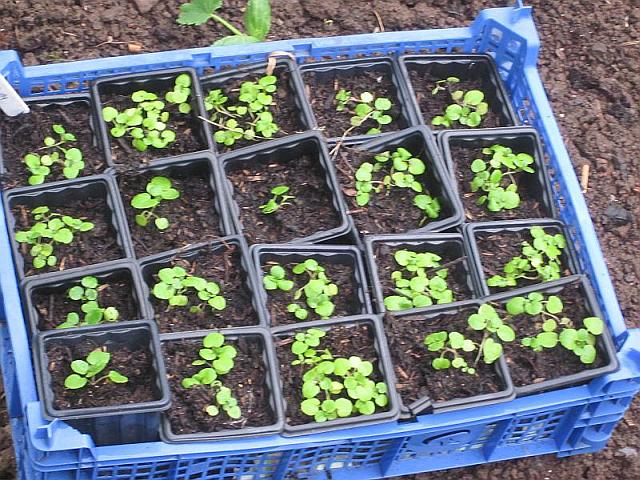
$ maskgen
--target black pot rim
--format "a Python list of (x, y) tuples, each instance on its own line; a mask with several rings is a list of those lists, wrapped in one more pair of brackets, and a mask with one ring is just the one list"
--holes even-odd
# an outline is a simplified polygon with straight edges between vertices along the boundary
[(275, 434), (282, 430), (284, 423), (284, 413), (281, 399), (280, 381), (277, 375), (277, 366), (274, 347), (268, 330), (260, 327), (244, 327), (240, 328), (231, 328), (160, 334), (160, 343), (183, 340), (189, 340), (202, 338), (211, 333), (217, 332), (230, 337), (253, 336), (261, 339), (263, 347), (262, 357), (267, 370), (265, 377), (271, 400), (271, 405), (276, 421), (271, 425), (259, 427), (248, 427), (237, 430), (224, 430), (217, 432), (206, 433), (202, 432), (187, 434), (173, 434), (166, 412), (162, 414), (161, 419), (160, 437), (164, 443), (176, 443), (223, 440), (233, 438)]
[[(69, 420), (75, 420), (114, 415), (122, 415), (146, 413), (157, 413), (170, 407), (170, 396), (164, 363), (162, 359), (158, 334), (155, 324), (148, 320), (135, 320), (116, 327), (106, 324), (84, 328), (70, 332), (59, 330), (38, 333), (33, 343), (35, 362), (37, 366), (36, 373), (37, 387), (42, 408), (44, 418), (51, 421), (56, 419)], [(149, 330), (149, 350), (155, 370), (155, 376), (158, 383), (161, 399), (135, 404), (128, 404), (99, 407), (68, 409), (61, 410), (53, 408), (53, 393), (50, 387), (51, 377), (47, 370), (48, 362), (44, 342), (52, 338), (88, 336), (94, 333), (117, 333), (123, 330), (139, 329), (138, 328)]]

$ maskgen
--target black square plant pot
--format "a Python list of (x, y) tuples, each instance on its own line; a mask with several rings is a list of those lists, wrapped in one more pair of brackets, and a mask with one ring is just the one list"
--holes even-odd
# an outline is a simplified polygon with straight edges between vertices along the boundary
[[(595, 378), (617, 370), (619, 366), (614, 343), (606, 321), (596, 299), (595, 294), (585, 276), (576, 275), (542, 285), (536, 285), (487, 297), (486, 301), (500, 304), (503, 308), (508, 301), (515, 297), (527, 297), (530, 293), (535, 292), (545, 295), (554, 295), (560, 297), (565, 307), (556, 317), (565, 316), (573, 320), (577, 319), (566, 309), (567, 304), (572, 303), (575, 308), (584, 312), (584, 317), (594, 316), (604, 320), (604, 328), (602, 334), (597, 336), (596, 344), (597, 356), (592, 367), (586, 368), (574, 353), (558, 345), (551, 349), (544, 348), (542, 352), (536, 352), (521, 345), (522, 335), (519, 326), (530, 327), (530, 323), (534, 323), (533, 318), (527, 315), (516, 316), (520, 319), (516, 324), (512, 319), (511, 324), (517, 332), (516, 342), (505, 344), (505, 357), (514, 384), (516, 396), (523, 396), (549, 390), (555, 390), (569, 386), (583, 384)], [(542, 373), (547, 363), (553, 361), (547, 370), (551, 377), (543, 380)], [(540, 321), (539, 328), (532, 328), (530, 335), (543, 332)], [(574, 329), (582, 328), (581, 324), (573, 322)], [(522, 381), (522, 376), (529, 376), (531, 382)], [(547, 315), (545, 310), (544, 318), (549, 319), (554, 317)]]
[[(44, 416), (48, 420), (58, 419), (66, 421), (96, 438), (99, 444), (113, 444), (138, 441), (148, 441), (151, 428), (156, 427), (153, 437), (157, 438), (160, 412), (167, 409), (170, 404), (170, 395), (158, 337), (155, 325), (147, 321), (137, 321), (116, 327), (109, 325), (102, 325), (74, 331), (53, 331), (37, 334), (34, 343), (34, 356), (37, 367), (36, 378)], [(70, 358), (79, 359), (80, 355), (75, 358), (74, 348), (86, 349), (91, 344), (113, 350), (117, 348), (140, 349), (147, 352), (152, 378), (145, 379), (154, 397), (144, 402), (104, 406), (73, 408), (56, 408), (53, 376), (67, 368), (71, 372), (66, 365), (57, 365), (51, 371), (50, 358), (51, 348), (59, 347), (69, 352)], [(122, 371), (124, 366), (113, 367)], [(140, 380), (142, 373), (135, 377)]]
[[(67, 132), (75, 135), (78, 141), (65, 143), (64, 148), (76, 147), (82, 151), (85, 167), (78, 176), (82, 177), (101, 173), (113, 165), (104, 159), (100, 136), (97, 131), (97, 119), (92, 106), (90, 94), (66, 94), (40, 97), (36, 99), (24, 99), (31, 111), (16, 117), (5, 117), (0, 132), (0, 170), (2, 187), (5, 191), (11, 188), (29, 186), (28, 179), (30, 173), (23, 161), (24, 156), (29, 153), (48, 153), (42, 151), (38, 152), (44, 145), (44, 137), (49, 136), (58, 139), (58, 135), (53, 132), (52, 125), (61, 124)], [(53, 165), (44, 183), (65, 179), (60, 165)], [(30, 144), (34, 144), (31, 149), (27, 148)]]
[[(198, 118), (204, 116), (204, 107), (201, 87), (195, 70), (191, 68), (181, 68), (100, 78), (92, 83), (92, 92), (99, 122), (99, 130), (104, 148), (104, 154), (107, 161), (119, 168), (128, 169), (170, 158), (212, 149), (210, 126)], [(161, 149), (150, 148), (144, 152), (140, 152), (133, 147), (128, 137), (123, 137), (119, 140), (110, 135), (111, 126), (103, 120), (103, 107), (115, 105), (107, 102), (108, 96), (123, 96), (122, 102), (127, 108), (133, 106), (133, 102), (126, 98), (136, 91), (143, 90), (158, 94), (158, 100), (165, 101), (164, 93), (172, 90), (177, 76), (184, 73), (191, 77), (191, 94), (189, 102), (192, 108), (191, 112), (185, 116), (185, 127), (176, 132), (176, 141)], [(168, 125), (170, 129), (173, 124), (170, 117)]]
[[(430, 309), (388, 313), (384, 317), (384, 326), (392, 362), (395, 368), (398, 394), (401, 404), (402, 420), (427, 413), (438, 413), (504, 402), (514, 399), (515, 393), (504, 355), (490, 365), (479, 363), (477, 368), (479, 373), (472, 375), (451, 368), (453, 378), (448, 382), (461, 393), (454, 393), (452, 398), (440, 398), (440, 390), (430, 386), (428, 382), (420, 384), (419, 379), (428, 376), (435, 378), (441, 371), (434, 370), (426, 357), (431, 354), (423, 342), (425, 336), (440, 331), (448, 331), (460, 315), (468, 315), (476, 311), (483, 301), (479, 299), (445, 305), (441, 305)], [(418, 392), (405, 399), (402, 392), (411, 386), (418, 388)], [(480, 372), (486, 379), (482, 382), (477, 381)], [(468, 337), (466, 330), (455, 330)], [(422, 361), (425, 365), (415, 366), (416, 361)], [(445, 383), (441, 377), (433, 382)], [(482, 339), (482, 334), (478, 334), (476, 340)], [(417, 359), (423, 353), (425, 358)], [(475, 357), (476, 351), (469, 354)], [(461, 392), (469, 392), (466, 396)]]
[[(302, 288), (308, 278), (306, 272), (300, 280), (288, 266), (304, 262), (309, 259), (316, 260), (320, 266), (325, 268), (328, 279), (339, 287), (338, 294), (333, 298), (336, 308), (331, 317), (338, 317), (372, 313), (365, 270), (360, 250), (352, 246), (330, 245), (262, 245), (253, 245), (251, 252), (254, 270), (257, 274), (256, 282), (268, 327), (279, 327), (283, 325), (301, 323), (294, 315), (286, 310), (286, 304), (295, 303), (305, 307), (305, 295), (294, 301), (294, 290)], [(288, 279), (294, 279), (294, 288), (289, 292), (276, 291), (272, 293), (266, 290), (263, 283), (265, 276), (269, 274), (270, 266), (275, 264), (284, 266)], [(309, 320), (320, 317), (307, 307), (310, 316)], [(341, 297), (341, 292), (351, 287), (350, 295)], [(278, 295), (271, 301), (271, 295)], [(329, 320), (318, 320), (323, 323)], [(278, 305), (282, 307), (279, 312)]]
[[(280, 128), (273, 138), (279, 138), (284, 136), (309, 130), (313, 127), (314, 123), (313, 115), (304, 95), (304, 86), (295, 62), (287, 58), (279, 58), (271, 74), (278, 78), (278, 90), (272, 93), (274, 104), (269, 110), (273, 115), (274, 121)], [(268, 63), (263, 61), (262, 63), (247, 65), (229, 71), (225, 71), (201, 78), (201, 84), (205, 100), (211, 90), (222, 89), (224, 95), (231, 99), (229, 89), (238, 90), (241, 83), (245, 81), (254, 81), (266, 74)], [(225, 153), (242, 148), (256, 145), (267, 140), (250, 141), (243, 139), (237, 140), (233, 145), (228, 147), (214, 139), (213, 143), (217, 151)], [(214, 136), (219, 127), (209, 124)], [(207, 111), (205, 117), (209, 120), (211, 112)]]
[[(252, 329), (227, 329), (214, 331), (225, 335), (225, 344), (233, 344), (240, 353), (234, 360), (234, 368), (228, 373), (217, 378), (231, 389), (244, 416), (245, 408), (264, 408), (264, 420), (261, 425), (251, 425), (251, 418), (246, 417), (237, 421), (227, 418), (227, 428), (222, 427), (210, 432), (188, 432), (180, 433), (173, 430), (170, 416), (173, 409), (166, 410), (162, 416), (160, 435), (165, 443), (177, 443), (199, 441), (211, 441), (242, 437), (252, 437), (278, 433), (282, 430), (284, 418), (277, 364), (272, 339), (266, 330), (259, 328)], [(184, 348), (184, 342), (200, 341), (213, 330), (187, 333), (163, 334), (161, 338), (162, 347), (167, 358), (166, 362), (172, 396), (172, 406), (189, 419), (186, 423), (188, 427), (199, 425), (196, 413), (190, 412), (183, 399), (203, 399), (199, 393), (179, 396), (176, 391), (183, 388), (179, 376), (179, 364), (188, 353)], [(245, 362), (252, 360), (251, 356), (256, 357), (260, 360), (260, 365), (246, 366)], [(194, 349), (194, 360), (198, 358), (198, 350), (197, 345)], [(219, 416), (225, 416), (223, 409), (219, 408)], [(180, 342), (176, 345), (171, 356), (171, 345)], [(193, 374), (197, 373), (198, 368), (189, 366), (193, 369)], [(197, 413), (207, 416), (205, 411)]]
[[(401, 268), (393, 259), (394, 252), (404, 249), (419, 253), (430, 252), (442, 257), (441, 267), (428, 268), (429, 277), (433, 276), (435, 271), (445, 268), (451, 269), (447, 278), (448, 287), (454, 291), (454, 301), (447, 305), (451, 305), (455, 302), (464, 301), (480, 296), (480, 291), (475, 283), (477, 276), (473, 271), (475, 264), (461, 234), (444, 234), (398, 235), (386, 235), (366, 236), (364, 240), (365, 248), (365, 257), (374, 299), (374, 305), (377, 313), (386, 313), (384, 301), (386, 294), (393, 293), (392, 287), (391, 272)], [(389, 273), (388, 283), (383, 280), (382, 275), (385, 271)], [(435, 304), (430, 307), (422, 307), (421, 311), (426, 308), (436, 308), (444, 304)]]
[[(272, 330), (275, 346), (284, 407), (284, 436), (306, 435), (335, 430), (395, 421), (399, 414), (398, 396), (395, 387), (396, 382), (380, 317), (372, 315), (360, 315), (325, 321), (306, 322), (298, 325), (280, 327)], [(375, 382), (384, 382), (387, 387), (388, 404), (384, 410), (368, 415), (349, 416), (323, 422), (315, 422), (311, 416), (308, 422), (291, 421), (292, 410), (291, 397), (297, 402), (302, 399), (300, 391), (302, 387), (302, 373), (299, 374), (296, 385), (288, 385), (292, 379), (285, 377), (290, 361), (297, 357), (290, 352), (293, 336), (297, 333), (306, 331), (311, 328), (331, 333), (336, 328), (345, 336), (341, 341), (323, 341), (317, 348), (323, 350), (327, 348), (333, 351), (335, 359), (357, 355), (358, 348), (367, 354), (360, 359), (374, 362)], [(336, 348), (347, 345), (353, 348), (344, 355), (335, 353)], [(301, 412), (294, 412), (298, 418), (305, 414)], [(298, 374), (290, 374), (296, 378)]]
[[(413, 116), (415, 120), (431, 127), (441, 129), (432, 125), (432, 118), (443, 113), (446, 106), (455, 102), (443, 92), (436, 95), (431, 95), (437, 81), (451, 77), (458, 77), (461, 81), (453, 88), (465, 91), (478, 88), (485, 94), (484, 100), (489, 106), (489, 113), (484, 117), (480, 126), (484, 128), (514, 126), (519, 124), (503, 83), (499, 75), (494, 59), (488, 54), (460, 54), (438, 55), (406, 55), (399, 58), (400, 71), (408, 80), (407, 84), (408, 94), (413, 107)], [(457, 123), (451, 128), (470, 128)]]
[[(487, 282), (487, 259), (494, 256), (493, 252), (484, 252), (479, 244), (478, 235), (503, 234), (514, 236), (522, 236), (522, 241), (531, 241), (529, 229), (536, 226), (543, 228), (546, 233), (555, 234), (559, 233), (564, 235), (566, 246), (562, 251), (561, 258), (561, 276), (567, 276), (580, 273), (577, 267), (576, 256), (568, 228), (561, 221), (546, 219), (517, 220), (464, 224), (463, 233), (476, 266), (474, 272), (478, 275), (477, 284), (483, 296), (499, 292), (510, 287), (488, 287)], [(513, 247), (512, 255), (507, 244), (496, 247), (510, 256), (502, 263), (506, 264), (513, 257), (522, 255), (520, 245)], [(543, 282), (523, 279), (523, 283), (509, 289), (519, 288), (530, 285)], [(504, 272), (496, 270), (494, 274), (501, 274)], [(505, 265), (499, 265), (500, 269)]]
[[(216, 241), (194, 245), (184, 249), (147, 258), (141, 262), (143, 298), (151, 318), (155, 319), (160, 331), (164, 334), (186, 331), (207, 330), (217, 328), (265, 326), (265, 315), (263, 311), (263, 302), (258, 292), (256, 279), (248, 247), (242, 236), (229, 236)], [(219, 284), (220, 294), (226, 299), (226, 308), (214, 314), (205, 307), (204, 314), (193, 314), (188, 311), (188, 307), (169, 307), (167, 301), (158, 299), (153, 295), (154, 285), (159, 281), (157, 274), (161, 269), (180, 265), (191, 274)], [(184, 294), (190, 297), (190, 305), (198, 298), (195, 290), (188, 290)], [(205, 275), (202, 270), (213, 271), (217, 275)]]
[[(549, 174), (544, 160), (544, 156), (539, 137), (535, 129), (526, 127), (454, 131), (449, 130), (438, 133), (438, 143), (451, 176), (454, 187), (461, 197), (467, 221), (504, 220), (519, 218), (556, 218), (557, 214), (553, 199)], [(534, 164), (530, 166), (536, 171), (532, 174), (526, 173), (516, 173), (521, 204), (517, 208), (498, 212), (491, 212), (484, 206), (477, 206), (476, 201), (484, 191), (473, 193), (469, 187), (474, 175), (470, 168), (473, 159), (480, 158), (487, 161), (491, 158), (482, 154), (482, 149), (497, 144), (511, 148), (514, 153), (525, 153), (533, 156)]]
[[(251, 148), (223, 156), (219, 171), (226, 203), (237, 234), (243, 234), (249, 243), (314, 243), (331, 240), (347, 233), (349, 229), (346, 210), (333, 167), (330, 162), (324, 140), (318, 132), (309, 132), (276, 140)], [(290, 187), (288, 194), (295, 198), (273, 213), (266, 214), (259, 208), (273, 197), (271, 189), (283, 185)], [(314, 221), (320, 225), (313, 226)]]
[[(77, 265), (65, 265), (65, 270), (73, 270), (91, 265), (123, 258), (131, 258), (133, 254), (126, 231), (120, 200), (113, 179), (110, 175), (97, 175), (91, 177), (61, 182), (57, 182), (42, 186), (22, 188), (3, 193), (4, 206), (9, 230), (12, 232), (11, 243), (16, 269), (21, 279), (27, 276), (45, 274), (52, 271), (60, 271), (60, 257), (55, 267), (46, 267), (36, 271), (29, 266), (19, 243), (15, 239), (15, 233), (19, 226), (14, 211), (20, 207), (30, 210), (40, 206), (49, 206), (52, 212), (72, 207), (76, 202), (85, 202), (85, 210), (73, 218), (84, 218), (95, 223), (99, 218), (105, 224), (88, 232), (75, 233), (74, 246), (84, 243), (82, 238), (90, 238), (92, 243), (86, 249), (98, 247), (105, 251), (104, 258), (99, 259), (99, 252), (91, 252), (97, 256), (89, 258), (89, 254)], [(95, 200), (103, 204), (109, 209), (104, 213), (102, 205), (97, 204), (90, 206), (86, 203)], [(36, 222), (31, 218), (25, 230)], [(105, 218), (90, 216), (95, 214), (103, 214)], [(113, 235), (113, 242), (108, 242), (108, 235)], [(30, 215), (25, 210), (24, 215)]]
[[(348, 192), (345, 198), (349, 213), (359, 235), (418, 233), (447, 230), (460, 224), (463, 220), (463, 209), (441, 157), (432, 134), (426, 127), (420, 126), (389, 134), (366, 143), (348, 148), (343, 146), (333, 158), (343, 193)], [(392, 187), (378, 194), (372, 191), (367, 205), (359, 206), (356, 201), (356, 183), (355, 173), (363, 162), (375, 163), (374, 156), (383, 152), (392, 152), (402, 147), (424, 163), (426, 169), (423, 174), (415, 175), (415, 179), (423, 186), (423, 192), (419, 193), (410, 188)], [(427, 219), (423, 211), (414, 205), (414, 197), (420, 194), (427, 194), (438, 199), (440, 206), (439, 216), (435, 219)], [(383, 177), (391, 171), (391, 161), (387, 161), (388, 169), (373, 173), (372, 181), (382, 181)]]
[(377, 123), (366, 124), (345, 136), (344, 132), (351, 127), (349, 108), (342, 111), (336, 111), (335, 92), (336, 85), (349, 91), (353, 97), (359, 98), (361, 94), (368, 91), (376, 97), (383, 97), (389, 99), (393, 105), (386, 113), (392, 116), (393, 120), (391, 124), (385, 125), (381, 128), (382, 134), (416, 125), (412, 120), (412, 109), (409, 105), (410, 101), (405, 90), (403, 75), (399, 70), (396, 62), (390, 57), (376, 57), (308, 63), (300, 66), (300, 70), (314, 117), (314, 127), (324, 129), (329, 142), (334, 143), (342, 140), (351, 141), (365, 140), (373, 138), (365, 132)]
[[(233, 227), (227, 210), (223, 205), (222, 190), (215, 174), (215, 160), (211, 154), (184, 155), (180, 160), (163, 162), (162, 164), (141, 169), (134, 174), (118, 173), (117, 180), (126, 218), (127, 228), (135, 255), (140, 258), (181, 250), (189, 246), (220, 238), (233, 233)], [(152, 220), (143, 228), (135, 223), (135, 216), (145, 210), (135, 209), (131, 204), (131, 200), (136, 194), (145, 192), (145, 182), (149, 182), (154, 176), (163, 176), (169, 179), (173, 187), (180, 192), (180, 197), (174, 200), (162, 201), (154, 210), (154, 214), (169, 219), (169, 228), (159, 231)]]
[[(66, 320), (66, 316), (56, 317), (56, 313), (65, 310), (78, 313), (82, 320), (83, 314), (80, 308), (84, 301), (73, 301), (67, 298), (67, 293), (70, 288), (81, 284), (81, 280), (87, 276), (96, 277), (99, 281), (97, 301), (101, 308), (112, 306), (118, 307), (119, 315), (117, 322), (107, 323), (117, 328), (119, 323), (151, 317), (147, 309), (147, 305), (142, 292), (142, 287), (137, 268), (131, 261), (115, 261), (105, 265), (100, 265), (88, 267), (74, 273), (61, 272), (38, 278), (31, 278), (26, 280), (23, 287), (24, 306), (30, 327), (32, 337), (47, 330), (57, 330), (54, 326), (46, 327), (47, 323), (61, 324)], [(105, 304), (102, 300), (105, 285), (110, 285), (111, 296), (121, 294), (121, 303), (114, 305), (110, 303)], [(73, 328), (87, 328), (87, 326)], [(44, 297), (49, 297), (48, 302)], [(59, 314), (64, 316), (64, 311)]]

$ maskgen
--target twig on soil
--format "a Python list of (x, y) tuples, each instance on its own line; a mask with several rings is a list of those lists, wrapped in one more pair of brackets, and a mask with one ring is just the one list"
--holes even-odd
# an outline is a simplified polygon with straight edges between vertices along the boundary
[(374, 14), (377, 20), (378, 24), (378, 28), (380, 32), (384, 32), (385, 30), (385, 28), (381, 17), (377, 11), (375, 10), (373, 10), (373, 14)]
[(589, 176), (590, 170), (590, 165), (585, 163), (582, 167), (581, 174), (581, 178), (580, 182), (582, 189), (582, 193), (586, 193), (588, 189)]

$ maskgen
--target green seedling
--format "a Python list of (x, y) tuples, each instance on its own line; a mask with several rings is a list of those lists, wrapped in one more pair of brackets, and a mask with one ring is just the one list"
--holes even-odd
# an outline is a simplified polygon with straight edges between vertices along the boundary
[(145, 192), (135, 195), (131, 200), (131, 206), (138, 210), (142, 210), (142, 212), (135, 215), (135, 221), (137, 225), (144, 227), (148, 225), (150, 219), (154, 217), (154, 224), (158, 230), (166, 230), (170, 225), (169, 220), (165, 217), (159, 217), (154, 212), (156, 207), (163, 201), (167, 201), (174, 200), (180, 197), (180, 193), (177, 189), (173, 188), (171, 180), (165, 177), (159, 176), (155, 176), (146, 185)]
[(533, 239), (531, 243), (527, 241), (522, 242), (522, 255), (511, 259), (503, 268), (504, 275), (494, 275), (487, 280), (487, 285), (491, 287), (509, 287), (516, 286), (519, 279), (545, 282), (561, 278), (561, 254), (566, 245), (565, 237), (561, 234), (547, 234), (542, 227), (531, 227), (530, 234)]
[(214, 42), (214, 46), (239, 45), (264, 41), (271, 27), (271, 8), (269, 0), (248, 0), (246, 4), (244, 19), (245, 32), (241, 31), (225, 19), (214, 13), (222, 7), (222, 0), (191, 0), (190, 2), (182, 4), (177, 22), (182, 25), (202, 25), (211, 19), (229, 30), (232, 34)]
[(188, 389), (199, 386), (206, 386), (212, 390), (214, 402), (206, 407), (204, 412), (213, 417), (218, 415), (221, 409), (232, 419), (239, 419), (243, 416), (237, 400), (233, 395), (231, 388), (224, 386), (220, 378), (229, 373), (234, 367), (234, 360), (237, 355), (237, 350), (231, 345), (225, 344), (225, 335), (215, 332), (204, 337), (198, 359), (192, 362), (192, 366), (200, 366), (204, 367), (191, 377), (185, 378), (181, 382), (183, 388)]
[[(449, 289), (447, 284), (448, 268), (440, 268), (441, 257), (431, 252), (420, 253), (404, 249), (394, 252), (394, 259), (401, 268), (391, 273), (391, 277), (395, 285), (394, 291), (395, 295), (391, 295), (384, 298), (385, 308), (390, 311), (399, 311), (413, 308), (426, 307), (435, 304), (446, 304), (454, 301), (453, 292)], [(434, 271), (434, 275), (428, 276), (429, 271)]]
[[(144, 152), (150, 147), (161, 149), (165, 148), (176, 140), (176, 133), (168, 128), (168, 124), (170, 117), (170, 112), (166, 110), (166, 103), (158, 98), (157, 94), (143, 90), (137, 90), (131, 96), (131, 100), (137, 105), (121, 112), (112, 106), (103, 107), (102, 115), (105, 122), (113, 124), (109, 133), (115, 138), (127, 136), (131, 139), (131, 144), (137, 151)], [(177, 105), (180, 113), (187, 114), (192, 110), (189, 101), (191, 94), (191, 77), (187, 73), (176, 76), (173, 90), (169, 91), (165, 96), (166, 102)]]
[(478, 357), (481, 353), (485, 364), (489, 364), (493, 363), (502, 355), (503, 349), (501, 342), (511, 342), (515, 340), (515, 331), (501, 319), (494, 307), (488, 304), (484, 304), (479, 307), (478, 312), (471, 315), (468, 319), (468, 325), (473, 330), (483, 332), (483, 337), (478, 348)]
[(475, 351), (477, 347), (476, 343), (471, 340), (466, 338), (460, 332), (454, 332), (438, 331), (426, 336), (423, 343), (430, 352), (441, 352), (441, 355), (432, 360), (432, 367), (436, 370), (445, 370), (453, 367), (471, 375), (476, 374), (476, 368), (469, 365), (462, 352), (468, 353)]
[(111, 306), (104, 308), (100, 306), (97, 299), (100, 290), (102, 289), (97, 278), (93, 276), (86, 276), (81, 279), (80, 284), (70, 288), (67, 293), (67, 297), (72, 301), (81, 302), (80, 309), (84, 316), (81, 320), (80, 313), (74, 312), (67, 313), (66, 321), (56, 327), (60, 329), (95, 325), (107, 322), (116, 322), (119, 317), (119, 312), (115, 307)]
[(263, 280), (263, 284), (266, 290), (270, 291), (273, 290), (280, 290), (286, 292), (292, 290), (294, 286), (294, 282), (286, 278), (286, 271), (281, 265), (275, 265), (270, 268), (269, 274), (264, 276)]
[(471, 192), (481, 191), (485, 192), (475, 201), (479, 205), (485, 205), (489, 211), (496, 212), (517, 208), (520, 204), (520, 198), (517, 185), (515, 181), (514, 174), (522, 172), (531, 174), (535, 172), (531, 166), (534, 162), (533, 157), (526, 153), (514, 153), (511, 148), (500, 145), (493, 145), (482, 150), (483, 155), (491, 155), (491, 160), (476, 159), (472, 162), (470, 168), (474, 175), (471, 184)]
[(280, 129), (274, 120), (270, 107), (275, 104), (273, 95), (277, 90), (277, 77), (273, 75), (266, 75), (255, 81), (246, 81), (241, 84), (236, 105), (229, 105), (229, 97), (225, 95), (222, 89), (215, 89), (210, 91), (205, 98), (205, 109), (211, 113), (208, 122), (217, 127), (214, 137), (215, 142), (229, 147), (234, 145), (237, 141), (242, 139), (250, 141), (266, 140), (272, 138)]
[(596, 342), (598, 336), (604, 332), (604, 322), (598, 317), (587, 317), (582, 320), (583, 328), (576, 329), (572, 320), (565, 316), (559, 317), (564, 308), (562, 300), (557, 296), (551, 295), (545, 299), (544, 295), (538, 292), (534, 292), (525, 297), (515, 297), (509, 300), (506, 305), (507, 312), (512, 315), (526, 315), (538, 317), (541, 321), (541, 332), (533, 337), (526, 337), (522, 339), (521, 344), (526, 347), (530, 348), (535, 352), (540, 352), (546, 349), (553, 349), (559, 345), (572, 352), (585, 364), (592, 364), (597, 356)]
[(28, 180), (29, 185), (38, 185), (44, 183), (47, 177), (51, 172), (52, 165), (61, 165), (64, 178), (71, 179), (77, 178), (85, 166), (82, 151), (75, 147), (69, 147), (68, 143), (77, 141), (76, 137), (73, 133), (68, 133), (62, 125), (55, 123), (52, 127), (53, 132), (59, 136), (58, 140), (50, 136), (44, 138), (44, 146), (39, 149), (46, 151), (42, 155), (37, 153), (28, 153), (22, 160), (31, 174)]
[(423, 211), (425, 216), (421, 223), (422, 225), (427, 218), (432, 219), (438, 218), (441, 208), (439, 199), (423, 193), (424, 189), (422, 184), (417, 180), (417, 176), (425, 174), (426, 166), (422, 160), (416, 157), (406, 149), (401, 147), (392, 152), (386, 151), (375, 155), (372, 162), (363, 162), (358, 168), (355, 173), (356, 202), (359, 207), (368, 205), (373, 194), (380, 194), (384, 192), (387, 196), (392, 188), (400, 188), (409, 189), (417, 193), (413, 200), (413, 205)]
[(94, 229), (94, 224), (81, 219), (77, 219), (67, 215), (63, 215), (53, 212), (46, 206), (35, 207), (31, 212), (36, 222), (29, 230), (16, 232), (15, 238), (18, 243), (31, 245), (30, 252), (34, 268), (39, 269), (48, 266), (52, 267), (56, 265), (58, 260), (54, 253), (55, 244), (70, 244), (74, 239), (74, 232), (86, 232)]
[(111, 382), (117, 384), (128, 383), (127, 377), (114, 370), (110, 370), (106, 375), (96, 378), (99, 373), (103, 372), (110, 362), (111, 357), (110, 353), (99, 348), (89, 353), (85, 360), (75, 360), (71, 362), (71, 369), (74, 373), (66, 377), (64, 384), (65, 388), (72, 390), (80, 389), (88, 385), (93, 385), (105, 381)]
[(291, 187), (284, 185), (280, 185), (271, 189), (272, 198), (264, 204), (258, 207), (263, 214), (270, 214), (274, 213), (278, 210), (285, 205), (292, 205), (288, 200), (296, 199), (294, 195), (287, 195)]
[(430, 123), (435, 126), (443, 126), (450, 129), (457, 122), (461, 125), (472, 127), (476, 127), (480, 126), (484, 115), (488, 113), (489, 109), (489, 105), (484, 100), (485, 96), (483, 92), (479, 90), (470, 90), (466, 92), (462, 90), (452, 90), (453, 86), (461, 81), (456, 77), (448, 77), (447, 79), (439, 80), (432, 91), (432, 95), (436, 95), (442, 92), (447, 92), (454, 103), (448, 105), (442, 115), (435, 116)]
[[(210, 281), (200, 277), (188, 274), (184, 268), (178, 266), (161, 268), (157, 274), (159, 281), (153, 286), (152, 293), (155, 298), (165, 301), (169, 304), (169, 310), (173, 307), (185, 307), (189, 306), (189, 313), (204, 313), (208, 307), (212, 311), (220, 311), (226, 309), (226, 299), (220, 294), (221, 288), (216, 282)], [(194, 293), (199, 301), (199, 303), (190, 305), (189, 293)]]
[(291, 365), (308, 365), (312, 366), (303, 376), (301, 411), (306, 415), (314, 418), (317, 423), (351, 416), (354, 412), (364, 415), (373, 415), (378, 407), (384, 407), (388, 405), (387, 385), (383, 382), (375, 382), (369, 378), (373, 373), (373, 364), (356, 356), (345, 358), (334, 358), (328, 349), (317, 351), (322, 339), (327, 333), (318, 329), (310, 329), (305, 332), (297, 333), (290, 349), (297, 358)]
[[(359, 97), (352, 96), (351, 92), (341, 89), (336, 94), (335, 98), (336, 106), (336, 111), (341, 112), (346, 110), (352, 114), (350, 121), (351, 127), (342, 134), (344, 138), (354, 129), (364, 125), (367, 121), (375, 125), (367, 130), (366, 134), (368, 135), (381, 133), (384, 126), (390, 124), (393, 120), (392, 116), (388, 113), (391, 109), (393, 105), (390, 99), (383, 97), (376, 97), (370, 92), (362, 92)], [(347, 108), (352, 106), (352, 111)]]

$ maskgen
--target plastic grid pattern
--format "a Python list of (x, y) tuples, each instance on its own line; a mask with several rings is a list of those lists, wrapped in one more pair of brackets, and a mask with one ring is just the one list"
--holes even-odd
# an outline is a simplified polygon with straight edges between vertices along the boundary
[[(562, 456), (601, 449), (638, 389), (640, 355), (637, 350), (640, 333), (625, 328), (578, 184), (535, 68), (538, 40), (528, 7), (484, 10), (470, 28), (380, 34), (326, 39), (280, 42), (246, 47), (244, 55), (238, 55), (234, 48), (199, 49), (25, 68), (20, 65), (14, 52), (0, 52), (0, 69), (23, 95), (86, 90), (88, 80), (104, 75), (191, 66), (202, 72), (263, 60), (270, 50), (285, 50), (296, 54), (299, 61), (364, 55), (408, 53), (493, 52), (521, 120), (537, 127), (544, 141), (555, 182), (554, 194), (564, 220), (580, 227), (574, 234), (580, 249), (581, 265), (591, 276), (619, 347), (622, 370), (590, 385), (523, 398), (506, 405), (479, 408), (459, 414), (443, 414), (411, 424), (398, 424), (392, 429), (370, 427), (292, 440), (277, 438), (199, 445), (137, 447), (92, 447), (91, 442), (61, 424), (45, 424), (39, 416), (29, 364), (23, 356), (19, 365), (14, 364), (13, 347), (27, 345), (25, 332), (20, 328), (21, 318), (13, 272), (0, 268), (3, 301), (1, 358), (22, 479), (65, 480), (103, 479), (128, 480), (166, 480), (248, 478), (376, 478), (552, 452)], [(0, 248), (8, 247), (6, 235), (0, 235)], [(71, 435), (68, 443), (57, 436)], [(27, 406), (25, 419), (19, 417)], [(360, 440), (367, 437), (378, 437), (370, 441)], [(321, 446), (310, 442), (326, 442)]]

